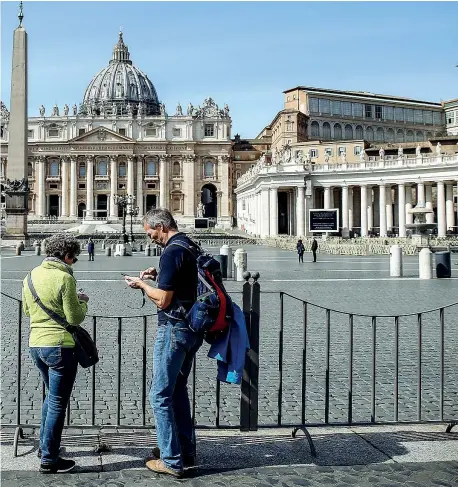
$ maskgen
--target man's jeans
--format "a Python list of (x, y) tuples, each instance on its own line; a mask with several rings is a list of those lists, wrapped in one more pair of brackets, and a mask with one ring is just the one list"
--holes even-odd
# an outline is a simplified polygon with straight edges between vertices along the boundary
[(40, 433), (40, 447), (42, 451), (41, 463), (49, 465), (57, 462), (58, 458), (67, 405), (70, 398), (77, 371), (77, 361), (75, 357), (73, 348), (53, 347), (30, 347), (30, 352), (32, 359), (42, 375), (43, 381), (46, 387), (46, 397), (43, 403)]
[(157, 439), (161, 454), (161, 458), (168, 467), (178, 471), (183, 470), (182, 455), (195, 455), (196, 446), (187, 387), (187, 380), (191, 370), (194, 356), (204, 341), (202, 336), (191, 331), (185, 322), (172, 320), (159, 325), (154, 347), (153, 366), (153, 376), (150, 394), (150, 400), (155, 415)]

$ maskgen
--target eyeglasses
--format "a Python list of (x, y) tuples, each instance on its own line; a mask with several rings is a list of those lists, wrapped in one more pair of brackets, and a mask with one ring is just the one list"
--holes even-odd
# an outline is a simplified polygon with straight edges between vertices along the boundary
[(78, 259), (77, 257), (73, 257), (73, 263), (75, 263), (79, 260)]

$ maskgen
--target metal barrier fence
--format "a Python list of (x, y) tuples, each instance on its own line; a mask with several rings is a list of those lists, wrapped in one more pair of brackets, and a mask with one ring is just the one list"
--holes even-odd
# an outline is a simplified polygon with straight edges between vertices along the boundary
[[(218, 380), (215, 387), (216, 408), (212, 425), (200, 424), (196, 418), (196, 363), (202, 359), (198, 356), (193, 365), (191, 391), (192, 417), (196, 428), (237, 428), (241, 431), (255, 431), (259, 428), (274, 427), (291, 427), (294, 438), (299, 430), (304, 433), (314, 457), (316, 451), (307, 427), (329, 425), (338, 426), (396, 423), (448, 423), (446, 432), (450, 432), (457, 423), (458, 390), (452, 391), (451, 413), (444, 415), (445, 384), (456, 386), (457, 354), (452, 353), (451, 364), (445, 362), (446, 316), (452, 316), (450, 334), (457, 337), (458, 326), (456, 319), (458, 315), (453, 309), (458, 303), (423, 312), (397, 315), (368, 315), (339, 311), (313, 304), (284, 292), (260, 291), (259, 274), (246, 272), (241, 297), (241, 304), (245, 316), (251, 347), (247, 355), (240, 391), (231, 386), (239, 401), (239, 421), (237, 425), (223, 424), (221, 420), (222, 405), (221, 384)], [(114, 374), (116, 378), (116, 424), (102, 424), (96, 413), (96, 381), (99, 364), (90, 369), (90, 424), (73, 423), (70, 402), (67, 409), (66, 425), (81, 428), (152, 428), (146, 417), (148, 346), (147, 335), (149, 314), (128, 317), (90, 316), (94, 341), (99, 337), (98, 324), (102, 319), (114, 320), (117, 335)], [(141, 422), (121, 423), (122, 358), (123, 354), (122, 341), (124, 329), (123, 324), (128, 319), (140, 320), (141, 356)], [(400, 419), (399, 409), (400, 403), (400, 346), (406, 343), (400, 339), (401, 320), (411, 316), (416, 322), (416, 418)], [(422, 411), (423, 384), (425, 315), (437, 317), (438, 331), (431, 328), (432, 340), (438, 339), (438, 357), (434, 355), (439, 367), (439, 398), (437, 417), (426, 417)], [(368, 390), (359, 393), (370, 392), (370, 416), (367, 420), (355, 419), (355, 387), (359, 384), (355, 361), (356, 350), (355, 339), (356, 320), (362, 318), (370, 319), (370, 334), (363, 337), (371, 365), (362, 383), (368, 383)], [(377, 386), (386, 388), (386, 384), (378, 384), (378, 347), (387, 343), (389, 326), (393, 336), (394, 370), (387, 375), (393, 378), (393, 414), (391, 420), (377, 417)], [(15, 428), (14, 455), (17, 455), (18, 440), (23, 437), (23, 428), (39, 428), (39, 424), (31, 424), (28, 417), (24, 423), (21, 412), (22, 368), (25, 352), (22, 346), (23, 330), (22, 301), (2, 292), (2, 296), (17, 302), (17, 320), (16, 365), (17, 369), (15, 421), (1, 426)], [(274, 345), (269, 372), (259, 365), (268, 341), (262, 332), (268, 328), (267, 323), (273, 315), (272, 311), (261, 314), (261, 296), (267, 299), (268, 306), (278, 314), (278, 336), (270, 340)], [(288, 380), (293, 387), (300, 384), (300, 400), (296, 401), (300, 412), (300, 420), (283, 419), (292, 412), (285, 407), (285, 394), (292, 394), (285, 384)], [(308, 395), (317, 395), (317, 390), (325, 412), (320, 417), (320, 407), (309, 415), (318, 414), (318, 421), (311, 421), (306, 411)], [(274, 376), (278, 381), (276, 390), (270, 391), (277, 408), (273, 411), (267, 411), (263, 403), (261, 407), (259, 393), (273, 387)], [(339, 411), (347, 411), (338, 421), (331, 417), (331, 407), (339, 389), (347, 400), (339, 400)], [(346, 327), (348, 343), (340, 343), (334, 375), (331, 365), (333, 354), (331, 343), (341, 340)], [(307, 382), (320, 381), (322, 375), (323, 382), (315, 391)], [(261, 422), (260, 418), (268, 417), (271, 412), (276, 419), (272, 422)], [(297, 321), (300, 325), (291, 336), (289, 326)], [(310, 371), (310, 367), (324, 357), (324, 363)], [(383, 329), (383, 341), (377, 336), (379, 324)], [(346, 371), (340, 357), (346, 354)], [(338, 321), (337, 334), (330, 332)], [(292, 303), (291, 307), (284, 306), (287, 301)], [(337, 316), (344, 317), (344, 322), (338, 320)], [(407, 340), (412, 345), (412, 335)], [(231, 293), (235, 300), (238, 293)], [(274, 300), (279, 299), (277, 309)], [(428, 341), (428, 346), (432, 351), (433, 347)], [(299, 307), (294, 310), (294, 302)]]

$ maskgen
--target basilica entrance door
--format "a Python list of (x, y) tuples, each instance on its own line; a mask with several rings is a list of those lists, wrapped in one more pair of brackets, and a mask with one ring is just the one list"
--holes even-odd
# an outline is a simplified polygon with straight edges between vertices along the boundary
[(108, 198), (106, 194), (100, 194), (98, 195), (97, 196), (97, 208), (98, 212), (97, 212), (96, 216), (102, 218), (107, 218), (108, 214), (107, 209), (108, 211), (107, 203), (108, 205)]

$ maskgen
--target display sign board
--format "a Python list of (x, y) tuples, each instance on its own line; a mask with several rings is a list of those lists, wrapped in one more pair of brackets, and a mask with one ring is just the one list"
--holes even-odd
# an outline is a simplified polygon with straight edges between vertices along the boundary
[(339, 209), (309, 209), (309, 231), (312, 233), (339, 232)]
[(195, 229), (207, 229), (209, 226), (209, 222), (208, 218), (195, 218)]

